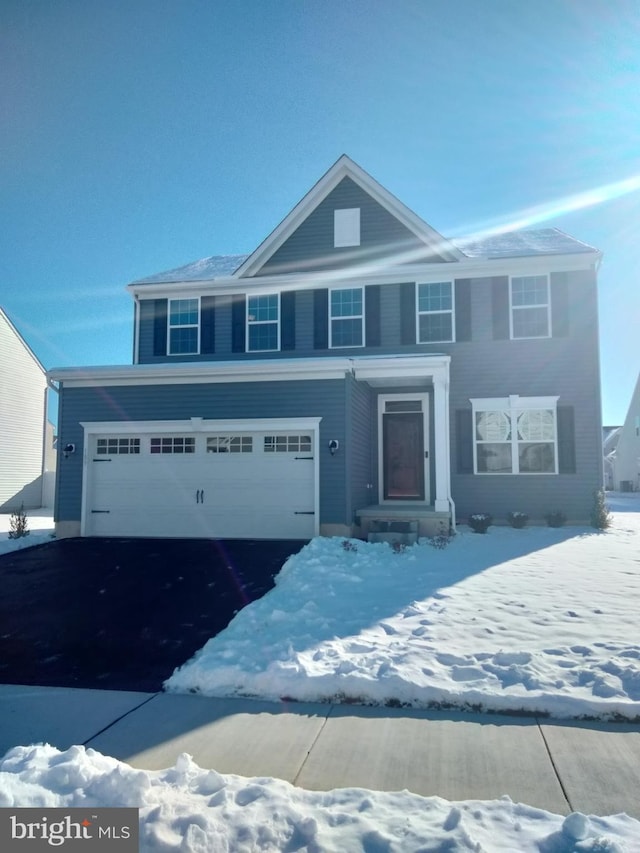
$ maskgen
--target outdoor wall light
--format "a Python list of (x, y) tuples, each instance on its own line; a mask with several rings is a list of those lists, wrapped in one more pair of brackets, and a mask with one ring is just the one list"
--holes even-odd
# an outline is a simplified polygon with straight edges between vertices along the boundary
[(70, 455), (74, 453), (76, 448), (74, 443), (69, 443), (64, 446), (63, 450), (63, 454), (65, 459)]
[(339, 441), (335, 439), (331, 439), (328, 445), (330, 452), (332, 456), (338, 451), (339, 447)]

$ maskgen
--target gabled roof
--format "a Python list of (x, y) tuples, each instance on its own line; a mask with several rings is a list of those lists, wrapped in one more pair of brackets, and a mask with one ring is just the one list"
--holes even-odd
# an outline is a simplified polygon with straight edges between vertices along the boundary
[(350, 178), (418, 238), (430, 250), (441, 256), (446, 261), (459, 260), (462, 256), (459, 250), (449, 241), (432, 228), (347, 156), (343, 154), (275, 229), (234, 273), (234, 277), (244, 277), (254, 275), (310, 214), (344, 178)]
[(46, 370), (31, 348), (0, 305), (0, 318), (4, 319), (9, 328), (15, 335), (29, 356), (31, 357), (43, 374), (46, 374)]

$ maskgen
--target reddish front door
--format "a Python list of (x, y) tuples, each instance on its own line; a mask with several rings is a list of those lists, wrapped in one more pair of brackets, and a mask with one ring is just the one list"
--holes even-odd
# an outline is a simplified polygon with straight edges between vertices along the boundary
[(411, 412), (409, 413), (387, 413), (383, 414), (384, 500), (425, 500), (424, 468), (425, 462), (423, 412)]

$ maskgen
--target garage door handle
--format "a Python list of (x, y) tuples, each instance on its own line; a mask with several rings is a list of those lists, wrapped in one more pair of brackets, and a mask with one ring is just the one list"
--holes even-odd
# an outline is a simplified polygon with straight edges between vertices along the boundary
[(313, 461), (314, 457), (294, 457), (294, 460), (300, 460)]
[(204, 503), (204, 490), (197, 490), (196, 493), (196, 502), (199, 503)]
[(91, 513), (94, 514), (110, 514), (110, 511), (108, 510), (91, 510)]
[(294, 511), (294, 514), (299, 515), (315, 515), (315, 511)]

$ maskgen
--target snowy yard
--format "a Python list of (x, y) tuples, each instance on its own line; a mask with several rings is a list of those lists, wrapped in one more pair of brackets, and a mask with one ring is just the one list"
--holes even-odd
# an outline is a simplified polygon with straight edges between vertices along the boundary
[[(602, 534), (587, 528), (491, 528), (485, 537), (464, 529), (444, 550), (425, 543), (396, 554), (386, 545), (317, 538), (287, 562), (270, 594), (241, 611), (227, 628), (172, 676), (166, 687), (174, 691), (328, 701), (338, 698), (388, 704), (479, 706), (488, 709), (521, 709), (558, 715), (640, 716), (640, 652), (637, 611), (640, 589), (640, 498), (623, 495), (609, 499), (615, 514), (613, 528)], [(48, 745), (17, 746), (0, 759), (0, 807), (46, 807), (139, 806), (142, 853), (237, 853), (289, 851), (312, 853), (464, 853), (640, 853), (640, 822), (622, 814), (603, 818), (575, 813), (565, 818), (509, 800), (451, 802), (437, 797), (424, 798), (408, 792), (382, 793), (355, 788), (313, 793), (276, 779), (224, 776), (182, 755), (173, 767), (160, 771), (143, 771), (79, 745), (62, 752)]]
[(640, 598), (640, 498), (636, 495), (618, 495), (608, 499), (615, 512), (612, 528), (602, 533), (587, 527), (527, 528), (491, 527), (486, 535), (475, 534), (466, 527), (442, 551), (425, 542), (396, 554), (388, 545), (318, 538), (288, 560), (270, 593), (240, 612), (225, 631), (211, 641), (165, 683), (167, 690), (217, 696), (241, 696), (312, 701), (350, 701), (430, 707), (455, 706), (567, 716), (640, 717), (640, 637), (638, 631), (638, 602)]
[(50, 541), (54, 533), (54, 524), (51, 509), (43, 508), (44, 509), (26, 510), (28, 535), (17, 539), (10, 539), (8, 535), (11, 528), (11, 513), (0, 513), (0, 554), (6, 553)]

